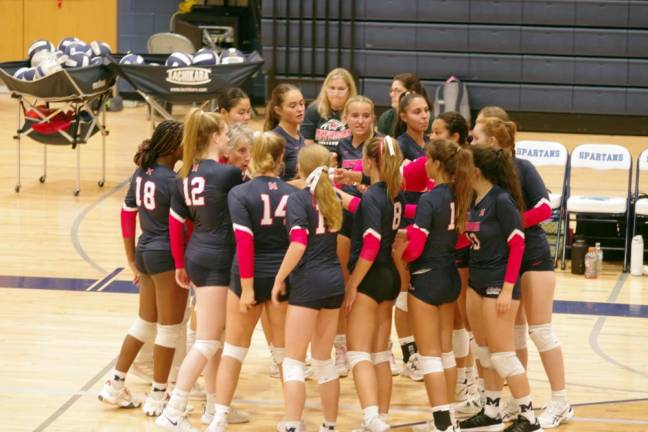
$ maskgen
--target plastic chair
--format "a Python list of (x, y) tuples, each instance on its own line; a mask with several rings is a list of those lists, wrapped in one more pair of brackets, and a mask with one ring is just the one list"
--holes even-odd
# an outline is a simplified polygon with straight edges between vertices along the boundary
[(147, 47), (149, 54), (170, 54), (174, 52), (192, 53), (196, 51), (196, 50), (191, 41), (185, 36), (180, 34), (167, 32), (157, 33), (150, 36), (147, 42)]

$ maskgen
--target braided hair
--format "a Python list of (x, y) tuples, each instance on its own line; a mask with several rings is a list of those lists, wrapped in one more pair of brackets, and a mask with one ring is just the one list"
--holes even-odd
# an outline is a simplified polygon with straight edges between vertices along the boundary
[(139, 146), (133, 160), (135, 164), (141, 168), (147, 168), (152, 166), (159, 157), (168, 155), (174, 152), (178, 149), (182, 142), (183, 124), (174, 120), (165, 120), (156, 127), (151, 138), (143, 141)]

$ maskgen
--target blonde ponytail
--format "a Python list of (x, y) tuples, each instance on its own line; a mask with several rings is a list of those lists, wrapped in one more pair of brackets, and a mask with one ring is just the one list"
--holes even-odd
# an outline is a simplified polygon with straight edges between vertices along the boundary
[(186, 116), (183, 133), (183, 165), (180, 171), (180, 178), (186, 178), (194, 165), (207, 148), (209, 144), (211, 134), (215, 133), (220, 134), (225, 130), (226, 124), (221, 115), (213, 112), (205, 112), (199, 108), (192, 108)]
[(333, 184), (328, 176), (328, 163), (330, 156), (329, 151), (321, 145), (313, 144), (303, 148), (300, 152), (298, 158), (299, 169), (301, 174), (307, 178), (319, 168), (318, 178), (314, 187), (311, 191), (327, 228), (332, 231), (338, 231), (342, 225), (342, 206), (334, 188)]

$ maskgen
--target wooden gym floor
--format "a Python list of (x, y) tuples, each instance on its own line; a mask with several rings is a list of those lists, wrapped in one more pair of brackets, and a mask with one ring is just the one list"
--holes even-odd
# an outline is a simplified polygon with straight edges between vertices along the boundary
[[(153, 431), (157, 427), (139, 411), (115, 410), (98, 402), (95, 396), (113, 364), (123, 338), (136, 313), (137, 300), (125, 266), (119, 227), (119, 212), (129, 174), (133, 171), (132, 154), (149, 130), (144, 107), (126, 108), (122, 113), (108, 114), (107, 181), (104, 189), (98, 187), (101, 141), (97, 135), (82, 150), (81, 195), (73, 197), (75, 156), (69, 147), (49, 147), (48, 181), (41, 185), (42, 147), (27, 138), (23, 147), (23, 185), (20, 194), (15, 194), (16, 148), (12, 137), (16, 128), (16, 103), (4, 93), (0, 97), (0, 274), (0, 414), (2, 431)], [(564, 431), (648, 431), (648, 282), (622, 273), (618, 264), (606, 263), (601, 279), (587, 280), (559, 271), (555, 323), (565, 354), (569, 397), (576, 406), (576, 418), (560, 429)], [(247, 425), (232, 426), (231, 431), (272, 431), (282, 413), (282, 397), (279, 381), (268, 377), (269, 354), (261, 332), (256, 332), (236, 396), (236, 407), (252, 412), (255, 421)], [(423, 385), (395, 376), (391, 420), (395, 430), (409, 430), (405, 424), (429, 418)], [(600, 142), (626, 144), (635, 157), (648, 143), (645, 137), (621, 137), (520, 133), (518, 139), (547, 139), (560, 141), (570, 148), (582, 142)], [(339, 431), (348, 431), (359, 424), (360, 413), (351, 377), (343, 379)], [(530, 342), (529, 372), (536, 406), (542, 406), (549, 398), (549, 388), (535, 348)], [(311, 430), (320, 422), (316, 385), (311, 382), (305, 418)], [(145, 392), (148, 385), (131, 375), (128, 384), (133, 391)], [(199, 427), (199, 415), (193, 414), (190, 418)], [(194, 401), (195, 413), (201, 410), (201, 402)]]

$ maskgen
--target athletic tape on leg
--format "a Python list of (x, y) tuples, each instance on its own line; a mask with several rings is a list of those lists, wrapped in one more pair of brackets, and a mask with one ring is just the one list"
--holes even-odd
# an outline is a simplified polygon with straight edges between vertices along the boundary
[(525, 372), (524, 368), (514, 352), (500, 352), (491, 354), (491, 360), (494, 367), (502, 379), (521, 374)]
[(423, 375), (426, 375), (432, 373), (443, 373), (444, 369), (443, 364), (441, 357), (425, 356), (419, 355), (417, 362), (420, 370)]
[(128, 334), (143, 343), (150, 342), (155, 338), (157, 326), (156, 322), (150, 322), (146, 321), (139, 317), (137, 317), (133, 323), (128, 331)]
[(401, 292), (400, 292), (395, 302), (395, 306), (399, 309), (404, 312), (408, 312), (408, 293), (404, 291), (403, 291)]
[(311, 362), (313, 369), (313, 373), (319, 384), (324, 384), (331, 381), (338, 379), (338, 374), (335, 365), (335, 361), (332, 359), (324, 360), (312, 359)]
[(467, 357), (469, 353), (470, 343), (468, 332), (464, 329), (453, 330), (453, 348), (454, 354), (456, 358), (463, 358)]
[(283, 375), (283, 379), (284, 383), (291, 381), (305, 382), (305, 363), (288, 357), (285, 357), (282, 363)]
[(559, 340), (556, 336), (553, 331), (552, 325), (550, 323), (546, 324), (529, 326), (529, 335), (540, 353), (552, 350), (560, 346)]
[(514, 345), (516, 350), (527, 349), (527, 333), (528, 331), (526, 323), (521, 325), (514, 325)]

